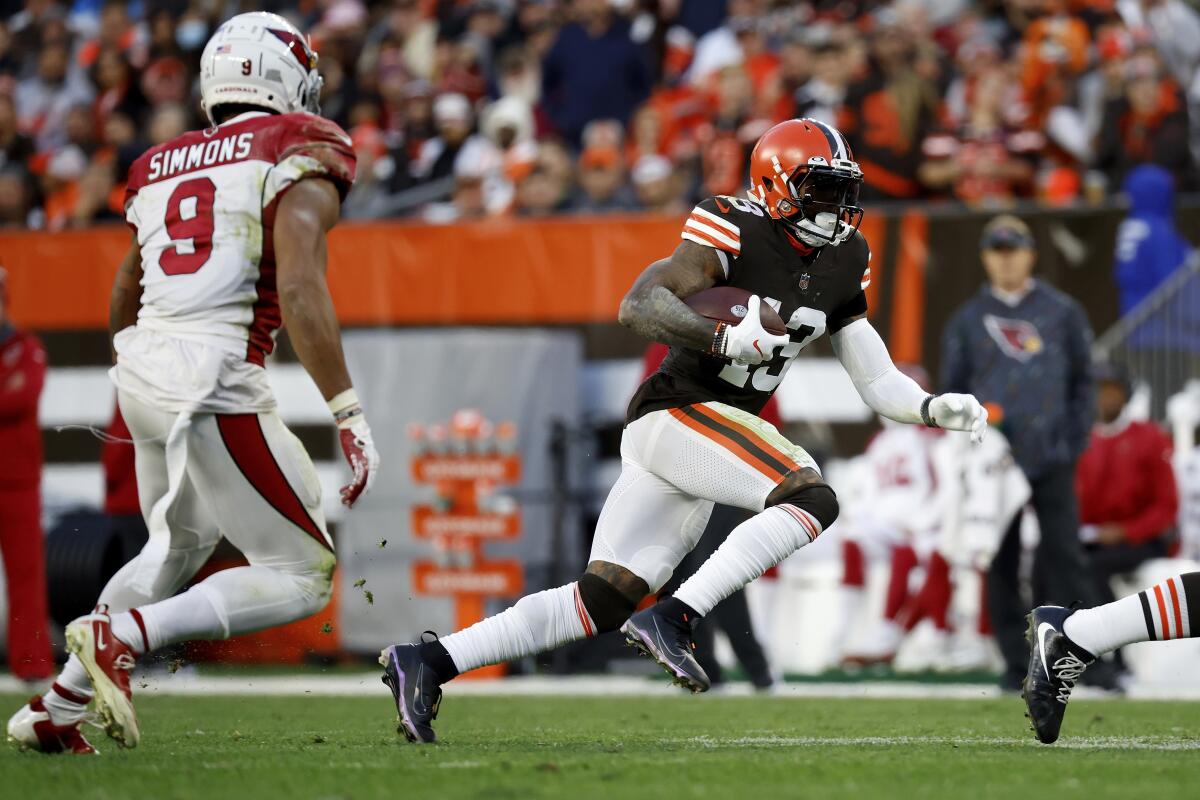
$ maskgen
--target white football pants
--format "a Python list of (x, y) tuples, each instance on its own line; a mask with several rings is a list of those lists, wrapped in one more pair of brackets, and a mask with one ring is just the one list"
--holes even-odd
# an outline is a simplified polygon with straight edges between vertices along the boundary
[(120, 407), (134, 441), (140, 507), (151, 528), (151, 540), (141, 554), (115, 573), (98, 600), (116, 612), (170, 598), (204, 565), (222, 535), (243, 553), (251, 566), (217, 572), (198, 585), (217, 610), (222, 630), (205, 632), (220, 638), (279, 625), (309, 616), (324, 607), (330, 598), (335, 558), (321, 508), (320, 486), (308, 454), (275, 412), (239, 414), (196, 413), (182, 423), (179, 414), (154, 409), (125, 392), (118, 393)]
[(771, 492), (789, 472), (804, 468), (819, 469), (807, 451), (789, 441), (772, 425), (756, 416), (722, 403), (710, 402), (648, 413), (626, 426), (621, 441), (622, 470), (603, 507), (588, 561), (601, 560), (621, 566), (646, 581), (652, 593), (662, 588), (681, 559), (695, 547), (707, 524), (714, 502), (761, 513)]

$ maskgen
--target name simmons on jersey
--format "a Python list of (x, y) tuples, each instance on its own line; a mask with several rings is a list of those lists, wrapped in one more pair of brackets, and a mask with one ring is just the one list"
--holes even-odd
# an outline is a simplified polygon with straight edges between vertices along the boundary
[(253, 146), (254, 132), (246, 132), (235, 136), (231, 136), (171, 149), (154, 154), (149, 160), (147, 180), (152, 181), (200, 168), (218, 165), (243, 160), (249, 157)]
[(715, 400), (757, 414), (783, 379), (791, 363), (803, 348), (826, 332), (834, 333), (868, 310), (865, 291), (870, 281), (870, 249), (860, 233), (838, 246), (809, 249), (798, 242), (756, 202), (721, 195), (704, 200), (692, 212), (682, 230), (680, 238), (716, 250), (726, 274), (721, 284), (740, 288), (758, 295), (776, 310), (786, 323), (791, 342), (778, 350), (774, 358), (757, 366), (746, 366), (694, 350), (673, 347), (659, 370), (642, 384), (629, 407), (627, 422), (653, 411)]

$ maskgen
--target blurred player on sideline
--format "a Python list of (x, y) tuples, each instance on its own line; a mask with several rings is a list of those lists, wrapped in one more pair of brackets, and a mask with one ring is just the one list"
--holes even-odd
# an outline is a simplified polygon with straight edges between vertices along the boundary
[[(660, 369), (643, 383), (631, 403), (622, 439), (622, 471), (601, 512), (587, 569), (577, 582), (527, 596), (504, 612), (437, 641), (392, 646), (383, 650), (384, 680), (394, 694), (402, 732), (409, 740), (431, 742), (443, 684), (468, 669), (516, 659), (620, 627), (631, 644), (654, 658), (679, 684), (704, 692), (711, 683), (693, 655), (692, 627), (721, 601), (814, 539), (837, 518), (838, 500), (809, 455), (757, 415), (800, 350), (829, 330), (835, 353), (868, 406), (896, 421), (984, 433), (987, 414), (971, 394), (931, 395), (894, 367), (884, 343), (866, 319), (870, 252), (858, 228), (863, 213), (856, 203), (863, 176), (841, 133), (822, 122), (800, 118), (775, 125), (757, 142), (751, 157), (751, 200), (718, 195), (694, 208), (673, 254), (647, 267), (620, 305), (619, 320), (639, 334), (673, 347)], [(711, 557), (670, 596), (631, 617), (640, 600), (661, 588), (704, 530), (714, 502), (756, 512), (735, 528)], [(736, 326), (711, 320), (691, 309), (682, 299), (721, 283), (748, 292), (746, 314)], [(763, 302), (777, 308), (789, 334), (770, 334), (760, 323)]]
[[(909, 590), (910, 575), (923, 559), (927, 571), (936, 554), (938, 511), (935, 496), (937, 487), (932, 464), (932, 449), (939, 432), (902, 424), (881, 416), (881, 426), (859, 459), (862, 472), (850, 500), (840, 504), (847, 513), (842, 525), (848, 524), (843, 539), (845, 619), (849, 622), (859, 616), (870, 562), (889, 561), (890, 574), (883, 619), (874, 619), (864, 635), (852, 636), (853, 624), (843, 625), (843, 663), (849, 668), (891, 662), (910, 627), (908, 617), (915, 617), (914, 599)], [(896, 367), (927, 391), (931, 383), (927, 374), (920, 366), (900, 364)]]
[[(251, 13), (234, 16), (216, 31), (201, 60), (201, 101), (213, 127), (191, 132), (148, 151), (131, 166), (125, 216), (135, 235), (114, 284), (110, 313), (119, 404), (135, 443), (140, 502), (150, 531), (146, 548), (114, 576), (101, 594), (96, 611), (66, 627), (70, 661), (46, 697), (35, 697), (9, 720), (8, 735), (22, 746), (49, 752), (94, 753), (79, 727), (92, 696), (108, 734), (128, 748), (140, 740), (128, 678), (138, 656), (165, 645), (191, 639), (219, 639), (290, 622), (318, 612), (329, 600), (335, 556), (323, 518), (318, 480), (308, 455), (277, 414), (263, 364), (282, 322), (302, 363), (328, 402), (354, 479), (341, 493), (348, 507), (371, 486), (379, 459), (345, 364), (335, 312), (325, 282), (327, 232), (335, 225), (356, 169), (350, 140), (338, 126), (316, 115), (321, 84), (316, 55), (293, 25), (273, 14)], [(250, 565), (216, 573), (180, 595), (173, 596), (203, 565), (222, 535), (242, 551)]]

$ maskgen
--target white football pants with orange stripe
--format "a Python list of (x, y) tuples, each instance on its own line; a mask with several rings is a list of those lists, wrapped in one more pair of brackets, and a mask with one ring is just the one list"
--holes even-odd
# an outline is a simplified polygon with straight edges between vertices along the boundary
[[(651, 592), (657, 592), (702, 535), (715, 502), (760, 512), (733, 530), (723, 544), (674, 595), (701, 616), (734, 591), (818, 536), (822, 525), (813, 514), (787, 501), (763, 510), (770, 496), (790, 472), (817, 467), (810, 457), (762, 419), (723, 404), (713, 402), (648, 413), (626, 426), (622, 440), (622, 473), (607, 498), (598, 523), (589, 560), (616, 564), (645, 581)], [(634, 603), (595, 575), (586, 573), (579, 581), (526, 596), (505, 611), (426, 645), (431, 664), (441, 664), (437, 648), (443, 648), (459, 672), (523, 657), (620, 627)], [(824, 488), (836, 513), (836, 503), (829, 489)]]
[(589, 560), (601, 560), (621, 566), (646, 581), (653, 593), (662, 587), (683, 557), (695, 547), (706, 526), (714, 502), (758, 512), (764, 509), (768, 497), (788, 473), (804, 468), (819, 469), (807, 452), (784, 437), (774, 426), (756, 416), (721, 403), (711, 402), (648, 413), (626, 426), (621, 442), (622, 472), (605, 503), (597, 527)]

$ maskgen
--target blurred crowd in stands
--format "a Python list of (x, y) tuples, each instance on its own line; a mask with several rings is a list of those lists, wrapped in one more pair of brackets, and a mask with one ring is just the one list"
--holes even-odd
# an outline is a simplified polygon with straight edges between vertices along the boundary
[(351, 218), (414, 217), (436, 222), (485, 217), (636, 211), (681, 213), (700, 196), (743, 192), (748, 150), (767, 127), (784, 118), (807, 115), (838, 125), (846, 134), (867, 177), (866, 202), (923, 199), (999, 207), (1023, 198), (1058, 204), (1098, 202), (1118, 191), (1128, 170), (1147, 161), (1168, 170), (1179, 192), (1196, 189), (1200, 128), (1188, 121), (1200, 106), (1200, 13), (1185, 0), (898, 0), (887, 2), (751, 0), (174, 0), (74, 0), (0, 0), (0, 225), (55, 230), (121, 218), (124, 175), (140, 151), (205, 122), (198, 107), (198, 62), (204, 43), (219, 21), (244, 10), (282, 13), (311, 35), (325, 79), (322, 111), (349, 131), (359, 155), (359, 179), (344, 212)]

